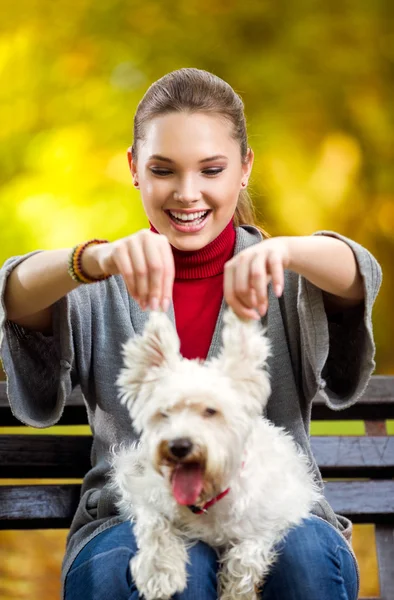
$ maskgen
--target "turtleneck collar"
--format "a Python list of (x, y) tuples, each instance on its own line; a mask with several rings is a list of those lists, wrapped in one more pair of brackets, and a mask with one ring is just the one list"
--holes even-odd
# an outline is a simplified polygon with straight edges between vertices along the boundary
[[(233, 255), (236, 238), (236, 233), (232, 219), (217, 238), (201, 249), (192, 251), (183, 251), (171, 246), (174, 258), (175, 266), (175, 279), (197, 279), (211, 277), (218, 275), (224, 272), (224, 265)], [(158, 232), (150, 222), (150, 230), (158, 234)]]

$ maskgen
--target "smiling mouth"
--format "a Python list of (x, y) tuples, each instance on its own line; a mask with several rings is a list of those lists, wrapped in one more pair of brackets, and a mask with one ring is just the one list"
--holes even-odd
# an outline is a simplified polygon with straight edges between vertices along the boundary
[(195, 226), (201, 224), (207, 217), (211, 211), (211, 209), (208, 209), (204, 211), (196, 211), (188, 213), (184, 213), (176, 211), (172, 211), (168, 210), (165, 211), (172, 221), (177, 224), (187, 227), (192, 225)]

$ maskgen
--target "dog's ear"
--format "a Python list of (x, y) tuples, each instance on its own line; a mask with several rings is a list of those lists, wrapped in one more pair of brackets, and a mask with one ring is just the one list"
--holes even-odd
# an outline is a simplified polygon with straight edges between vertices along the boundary
[(232, 309), (228, 308), (224, 314), (223, 347), (218, 357), (214, 362), (215, 366), (230, 377), (239, 390), (255, 400), (254, 406), (250, 406), (252, 412), (257, 410), (259, 413), (267, 403), (271, 390), (268, 373), (266, 369), (268, 356), (270, 356), (270, 343), (261, 326), (260, 322), (249, 319), (243, 320), (236, 316)]
[(167, 315), (157, 311), (152, 311), (146, 324), (142, 335), (134, 336), (123, 345), (122, 353), (124, 358), (124, 366), (117, 379), (117, 384), (120, 389), (121, 402), (131, 409), (132, 404), (139, 394), (141, 386), (148, 383), (150, 379), (155, 380), (160, 376), (160, 369), (173, 369), (181, 358), (180, 351), (180, 342), (175, 329)]

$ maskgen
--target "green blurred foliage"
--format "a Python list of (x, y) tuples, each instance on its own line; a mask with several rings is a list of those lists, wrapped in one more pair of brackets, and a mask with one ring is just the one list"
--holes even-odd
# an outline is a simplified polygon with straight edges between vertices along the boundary
[[(242, 2), (238, 0), (108, 0), (3, 0), (0, 4), (0, 263), (10, 256), (36, 249), (67, 247), (90, 237), (119, 238), (147, 225), (138, 194), (131, 185), (126, 158), (127, 147), (131, 144), (133, 113), (150, 83), (173, 69), (190, 66), (207, 69), (227, 80), (244, 99), (249, 129), (249, 141), (256, 154), (251, 188), (262, 224), (274, 235), (307, 235), (319, 229), (331, 229), (351, 237), (371, 250), (383, 266), (384, 282), (376, 307), (374, 319), (378, 373), (394, 373), (394, 359), (391, 349), (394, 327), (391, 315), (394, 281), (391, 261), (394, 249), (394, 104), (394, 54), (393, 31), (394, 4), (385, 0), (250, 0)], [(2, 533), (0, 583), (4, 598), (55, 597), (59, 592), (59, 575), (64, 542), (60, 532), (29, 532), (32, 536)], [(364, 557), (361, 595), (377, 595), (376, 563), (367, 564)], [(355, 532), (357, 557), (372, 556), (373, 531), (368, 538), (359, 525)], [(314, 434), (328, 433), (327, 424), (314, 424)]]
[(150, 83), (167, 72), (187, 65), (207, 69), (227, 80), (244, 99), (249, 129), (249, 141), (256, 155), (251, 187), (262, 223), (273, 235), (307, 235), (319, 229), (331, 229), (351, 237), (371, 250), (382, 264), (385, 278), (374, 316), (378, 373), (394, 373), (394, 361), (391, 349), (394, 327), (391, 315), (394, 281), (391, 260), (394, 248), (394, 144), (394, 54), (393, 31), (394, 4), (383, 0), (282, 1), (190, 0), (128, 0), (20, 0), (17, 4), (7, 0), (0, 4), (0, 225), (2, 236), (0, 260), (38, 248), (66, 247), (92, 236), (116, 239), (148, 225), (137, 192), (132, 188), (125, 153), (132, 140), (132, 120), (137, 105)]

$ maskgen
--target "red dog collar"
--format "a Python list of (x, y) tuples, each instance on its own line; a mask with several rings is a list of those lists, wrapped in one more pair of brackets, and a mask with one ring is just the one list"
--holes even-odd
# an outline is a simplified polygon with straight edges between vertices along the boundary
[(220, 493), (219, 495), (205, 503), (203, 507), (199, 507), (195, 505), (188, 505), (188, 508), (195, 514), (199, 514), (206, 513), (208, 508), (217, 502), (228, 494), (231, 488), (227, 488), (227, 489)]

